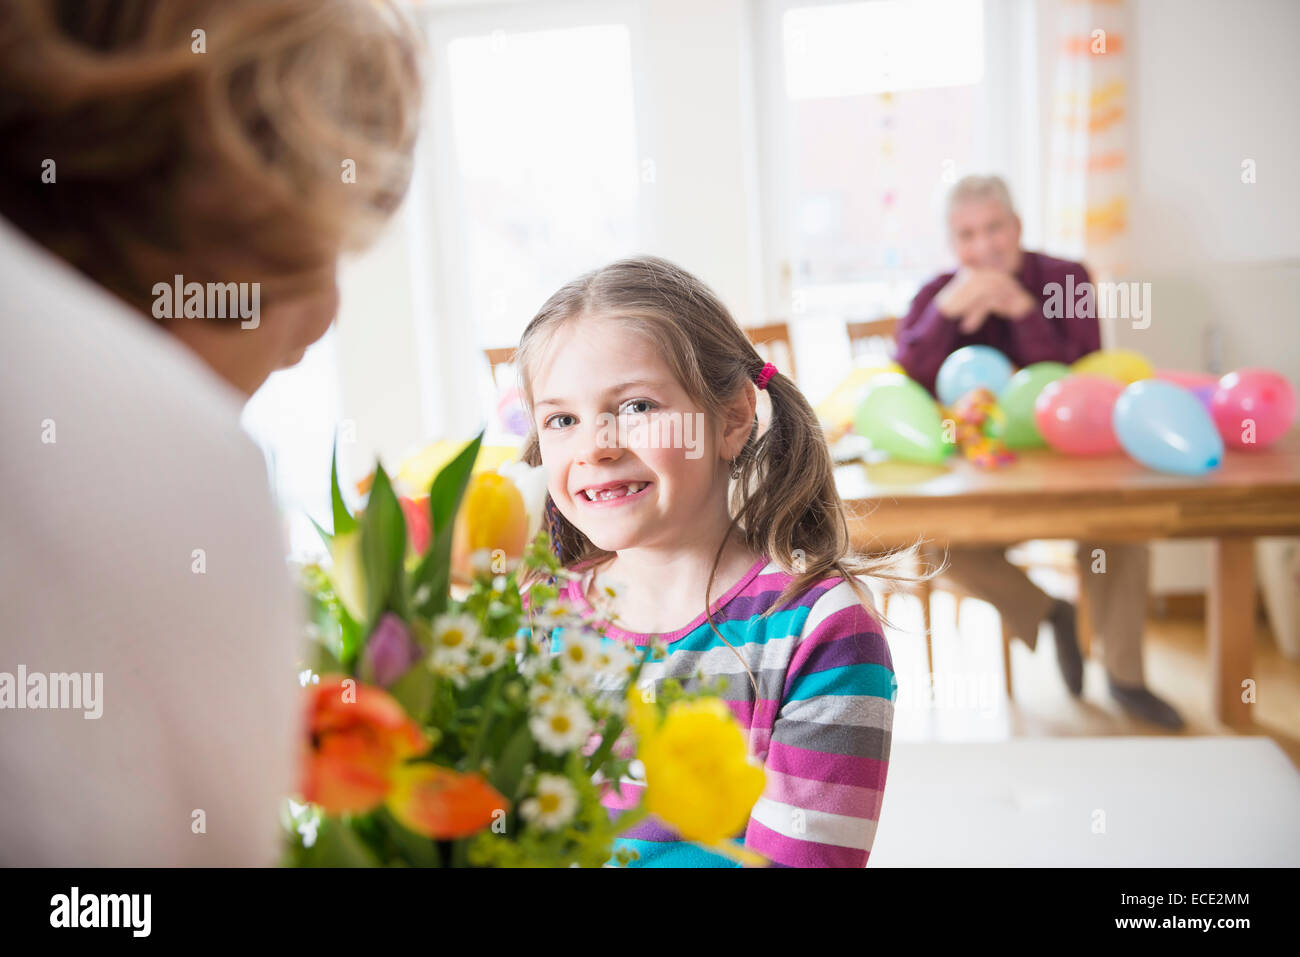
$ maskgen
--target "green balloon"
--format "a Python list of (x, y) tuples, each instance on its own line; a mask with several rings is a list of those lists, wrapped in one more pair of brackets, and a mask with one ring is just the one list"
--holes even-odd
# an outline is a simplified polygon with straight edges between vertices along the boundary
[(905, 375), (894, 373), (874, 377), (860, 392), (854, 418), (855, 431), (870, 441), (873, 447), (885, 451), (895, 459), (926, 464), (941, 464), (953, 450), (953, 443), (945, 442), (938, 404), (922, 386)]
[(1004, 420), (999, 423), (992, 416), (986, 434), (1003, 440), (1009, 448), (1018, 450), (1045, 447), (1046, 443), (1037, 427), (1034, 414), (1034, 404), (1043, 388), (1048, 384), (1069, 374), (1069, 367), (1061, 363), (1048, 361), (1031, 364), (1018, 371), (1005, 386), (997, 400)]

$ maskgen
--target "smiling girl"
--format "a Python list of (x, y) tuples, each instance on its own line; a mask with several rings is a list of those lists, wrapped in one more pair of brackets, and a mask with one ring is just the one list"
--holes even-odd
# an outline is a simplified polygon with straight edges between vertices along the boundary
[[(667, 261), (648, 257), (618, 261), (567, 284), (545, 303), (523, 334), (517, 358), (531, 429), (523, 459), (547, 470), (551, 540), (573, 577), (566, 596), (578, 609), (615, 619), (606, 636), (638, 646), (659, 642), (668, 652), (646, 664), (641, 680), (677, 679), (689, 690), (703, 679), (725, 678), (723, 697), (747, 734), (752, 758), (765, 766), (766, 786), (737, 842), (782, 866), (865, 866), (873, 843), (886, 779), (896, 688), (890, 652), (862, 576), (894, 577), (890, 561), (869, 561), (853, 551), (826, 441), (812, 410), (794, 382), (762, 360), (723, 304), (700, 281)], [(651, 818), (627, 832), (619, 843), (640, 853), (640, 866), (737, 866), (728, 858), (689, 844)], [(757, 388), (769, 391), (771, 422), (761, 434), (755, 414)], [(618, 585), (613, 607), (596, 599), (612, 582)], [(607, 800), (612, 815), (625, 803), (613, 791)]]

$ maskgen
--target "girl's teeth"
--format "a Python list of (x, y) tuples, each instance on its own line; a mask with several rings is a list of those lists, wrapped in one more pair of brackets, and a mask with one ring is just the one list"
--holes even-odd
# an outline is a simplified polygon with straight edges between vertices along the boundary
[(586, 489), (585, 494), (590, 501), (604, 501), (633, 494), (644, 488), (647, 483), (643, 482), (634, 482), (623, 486), (598, 491)]

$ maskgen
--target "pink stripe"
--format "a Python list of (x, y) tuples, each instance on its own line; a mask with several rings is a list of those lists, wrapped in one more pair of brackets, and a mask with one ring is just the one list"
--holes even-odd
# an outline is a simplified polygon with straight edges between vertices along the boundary
[(751, 818), (746, 835), (746, 846), (777, 863), (792, 867), (830, 867), (861, 868), (867, 864), (868, 851), (815, 842), (792, 839), (770, 829)]
[(773, 741), (769, 749), (766, 764), (769, 769), (818, 782), (843, 784), (878, 790), (883, 789), (888, 765), (888, 761), (809, 750)]
[(635, 807), (640, 801), (644, 785), (627, 782), (620, 782), (616, 785), (612, 782), (603, 782), (600, 801), (604, 807), (619, 811), (628, 810)]
[[(813, 632), (807, 635), (799, 642), (792, 655), (787, 670), (787, 675), (792, 677), (799, 674), (813, 654), (826, 645), (850, 635), (880, 630), (876, 620), (860, 605), (855, 604), (835, 611), (818, 624)], [(790, 683), (788, 679), (786, 692)]]
[(768, 768), (766, 772), (767, 785), (763, 795), (768, 799), (801, 808), (870, 820), (879, 820), (882, 792), (869, 788), (856, 787), (851, 785), (810, 780), (778, 772)]
[(747, 700), (726, 702), (743, 728), (751, 728), (757, 725), (770, 728), (774, 722), (779, 711), (779, 702), (772, 699), (760, 699), (756, 702), (751, 702)]

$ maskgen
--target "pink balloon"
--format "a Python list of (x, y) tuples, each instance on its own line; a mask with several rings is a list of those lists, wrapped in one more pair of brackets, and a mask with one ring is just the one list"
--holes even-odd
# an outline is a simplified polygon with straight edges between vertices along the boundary
[(1208, 386), (1217, 387), (1219, 377), (1211, 373), (1206, 373), (1175, 370), (1156, 370), (1155, 378), (1173, 383), (1194, 392), (1199, 388)]
[(1285, 434), (1295, 420), (1297, 412), (1296, 392), (1286, 378), (1273, 371), (1257, 368), (1248, 368), (1229, 373), (1221, 378), (1211, 400), (1211, 413), (1218, 431), (1227, 445), (1237, 449), (1256, 449), (1268, 446)]
[(1035, 403), (1035, 421), (1039, 431), (1050, 446), (1058, 451), (1073, 455), (1087, 455), (1117, 452), (1121, 447), (1112, 427), (1112, 415), (1115, 404), (1125, 385), (1107, 377), (1084, 374), (1072, 374), (1050, 383), (1042, 389)]

